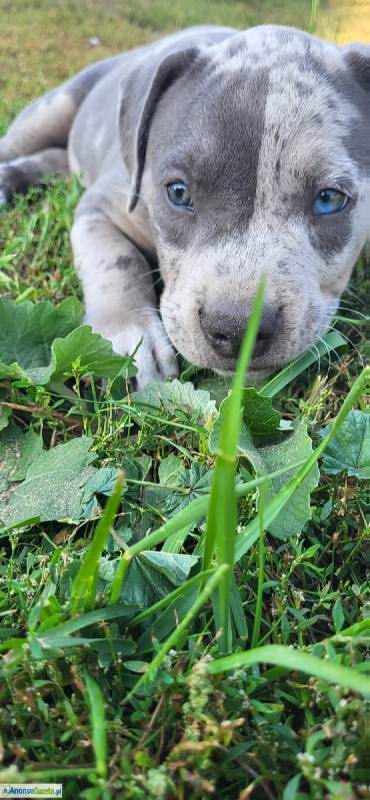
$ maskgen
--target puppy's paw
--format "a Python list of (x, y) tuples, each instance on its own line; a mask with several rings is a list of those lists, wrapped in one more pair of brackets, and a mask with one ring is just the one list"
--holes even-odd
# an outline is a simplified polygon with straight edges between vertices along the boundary
[(169, 340), (162, 322), (156, 314), (151, 319), (146, 321), (128, 325), (110, 337), (114, 351), (123, 355), (128, 355), (134, 352), (141, 340), (141, 344), (135, 352), (135, 363), (138, 371), (135, 377), (135, 383), (138, 389), (142, 389), (149, 381), (159, 381), (169, 377), (175, 377), (179, 374), (176, 362), (176, 354)]
[(13, 192), (11, 183), (9, 177), (9, 171), (7, 166), (0, 165), (0, 205), (6, 205), (9, 201), (11, 197)]
[(0, 164), (0, 205), (6, 205), (12, 198), (15, 193), (20, 192), (25, 192), (27, 189), (31, 181), (27, 181), (27, 177), (22, 170), (19, 170), (10, 163)]

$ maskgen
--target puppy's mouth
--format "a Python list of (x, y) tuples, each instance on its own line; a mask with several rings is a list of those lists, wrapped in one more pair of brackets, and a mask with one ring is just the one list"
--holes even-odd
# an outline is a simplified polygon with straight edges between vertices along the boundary
[[(257, 360), (251, 360), (247, 369), (247, 373), (249, 376), (262, 377), (267, 376), (286, 365), (287, 362), (284, 363), (275, 361), (275, 362), (259, 364)], [(213, 366), (212, 369), (218, 374), (228, 376), (234, 374), (237, 366), (237, 359), (230, 361), (230, 364), (223, 366)]]
[[(198, 307), (191, 309), (191, 313), (182, 318), (182, 310), (178, 304), (179, 313), (169, 315), (165, 306), (162, 317), (170, 339), (177, 350), (187, 361), (200, 368), (210, 370), (220, 375), (230, 377), (235, 371), (246, 328), (246, 321), (242, 314), (238, 317), (233, 313), (233, 304), (227, 305), (227, 315), (205, 313)], [(288, 312), (285, 305), (272, 306), (273, 314), (266, 313), (258, 333), (255, 347), (247, 370), (248, 382), (259, 384), (272, 375), (282, 369), (312, 346), (328, 328), (321, 317), (314, 327), (303, 313), (299, 319)]]
[[(252, 369), (248, 367), (245, 380), (249, 386), (254, 386), (258, 387), (262, 385), (278, 370), (278, 366), (276, 364), (274, 367), (263, 369)], [(213, 369), (216, 374), (229, 379), (233, 377), (235, 373), (235, 368), (231, 370)]]

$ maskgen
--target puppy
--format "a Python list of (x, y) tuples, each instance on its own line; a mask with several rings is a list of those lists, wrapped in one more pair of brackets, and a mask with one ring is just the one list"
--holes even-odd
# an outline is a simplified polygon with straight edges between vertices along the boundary
[[(11, 194), (40, 181), (51, 172), (80, 174), (85, 190), (77, 208), (72, 233), (74, 260), (83, 284), (87, 323), (112, 342), (114, 350), (126, 355), (142, 341), (136, 356), (139, 385), (176, 374), (175, 349), (194, 364), (225, 373), (233, 370), (260, 276), (267, 276), (265, 304), (249, 376), (251, 381), (283, 365), (313, 344), (328, 328), (355, 263), (370, 234), (370, 46), (358, 45), (340, 47), (291, 28), (267, 25), (241, 32), (221, 27), (200, 27), (177, 33), (148, 46), (95, 64), (22, 111), (0, 142), (0, 198), (5, 203)], [(160, 279), (162, 288), (158, 309), (155, 286)]]

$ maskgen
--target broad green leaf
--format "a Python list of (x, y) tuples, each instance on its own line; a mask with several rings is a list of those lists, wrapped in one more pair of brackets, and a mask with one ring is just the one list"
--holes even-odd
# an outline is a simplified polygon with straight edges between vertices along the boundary
[[(187, 578), (191, 569), (198, 561), (197, 557), (193, 556), (153, 551), (144, 551), (131, 562), (126, 578), (123, 591), (118, 601), (126, 604), (138, 606), (143, 609), (150, 606), (159, 599), (165, 597), (172, 591), (183, 584)], [(117, 566), (118, 560), (110, 561), (102, 558), (99, 567), (99, 577), (108, 584), (112, 583)]]
[[(274, 472), (283, 466), (292, 465), (309, 458), (313, 451), (312, 441), (307, 432), (307, 423), (303, 418), (298, 424), (293, 433), (276, 444), (257, 448), (250, 440), (244, 453), (252, 463), (258, 475), (261, 475)], [(284, 539), (301, 531), (305, 523), (311, 518), (310, 493), (318, 485), (319, 473), (316, 463), (294, 492), (284, 508), (268, 526), (268, 530), (279, 538)], [(269, 481), (266, 499), (267, 501), (277, 494), (294, 476), (298, 469), (293, 467), (292, 471), (276, 477)]]
[(42, 369), (49, 365), (52, 341), (57, 337), (65, 336), (78, 325), (81, 315), (81, 304), (74, 298), (68, 298), (56, 307), (48, 301), (42, 301), (36, 304), (27, 300), (18, 305), (7, 298), (0, 298), (0, 378), (26, 378), (30, 381), (30, 371), (37, 368)]
[[(262, 396), (255, 388), (245, 388), (242, 394), (242, 416), (240, 428), (239, 447), (247, 450), (250, 437), (257, 438), (265, 438), (274, 435), (279, 429), (280, 421), (281, 417), (280, 413), (273, 408), (271, 398)], [(209, 449), (211, 453), (215, 453), (219, 447), (220, 435), (227, 407), (230, 403), (230, 396), (221, 402), (219, 415), (213, 424), (209, 437)]]
[(323, 779), (322, 782), (323, 785), (327, 791), (326, 797), (330, 797), (330, 800), (353, 800), (354, 796), (353, 789), (353, 783), (352, 785), (348, 783), (343, 780), (331, 780)]
[(133, 661), (128, 661), (124, 662), (124, 666), (131, 672), (138, 674), (140, 674), (145, 673), (147, 669), (148, 663), (145, 661), (131, 660)]
[(173, 454), (170, 454), (161, 461), (159, 466), (158, 473), (160, 484), (166, 486), (176, 486), (179, 478), (179, 474), (184, 472), (185, 468), (181, 459)]
[(204, 389), (209, 391), (211, 399), (215, 400), (217, 406), (220, 406), (221, 402), (228, 396), (231, 390), (232, 382), (232, 375), (222, 376), (211, 373), (209, 374), (197, 376), (195, 371), (197, 390)]
[(29, 465), (41, 454), (43, 447), (42, 440), (40, 436), (30, 429), (26, 434), (17, 426), (11, 423), (0, 435), (0, 519), (2, 519), (2, 512), (8, 501), (13, 482), (23, 480), (26, 476)]
[(217, 414), (216, 404), (214, 400), (211, 400), (209, 392), (205, 390), (196, 390), (191, 382), (183, 383), (176, 379), (170, 382), (151, 383), (146, 386), (142, 391), (133, 393), (133, 399), (135, 403), (172, 414), (180, 410), (183, 414), (190, 415), (207, 426)]
[(47, 383), (51, 381), (59, 382), (66, 373), (70, 373), (72, 363), (78, 359), (79, 365), (78, 369), (81, 374), (90, 374), (100, 378), (114, 378), (124, 370), (128, 377), (132, 375), (137, 371), (132, 368), (130, 358), (114, 353), (110, 342), (92, 331), (91, 327), (86, 325), (76, 329), (63, 339), (59, 338), (54, 341), (51, 350), (51, 361), (49, 367), (43, 374), (43, 379), (36, 382)]
[(179, 492), (169, 492), (166, 497), (163, 504), (163, 509), (166, 514), (170, 516), (189, 505), (195, 499), (210, 492), (212, 475), (209, 469), (203, 464), (193, 460), (189, 469), (182, 468), (178, 473), (176, 481), (179, 487)]
[(283, 800), (294, 800), (296, 799), (299, 786), (302, 776), (300, 772), (290, 779), (286, 786), (284, 790), (283, 796)]
[(93, 443), (92, 437), (84, 436), (83, 437), (72, 439), (68, 442), (43, 452), (30, 466), (27, 473), (27, 480), (34, 478), (39, 478), (46, 474), (55, 473), (61, 470), (72, 475), (90, 465), (96, 458), (96, 454), (90, 450)]
[(93, 517), (98, 509), (98, 502), (96, 496), (100, 494), (107, 495), (112, 494), (117, 478), (119, 474), (119, 470), (113, 467), (105, 467), (94, 471), (92, 475), (85, 484), (81, 503), (83, 507), (82, 515), (87, 518)]
[[(178, 590), (182, 592), (176, 599), (169, 602), (160, 614), (153, 620), (150, 616), (142, 634), (137, 639), (137, 654), (146, 653), (153, 649), (153, 639), (157, 640), (161, 642), (168, 636), (191, 609), (200, 590), (188, 579)], [(171, 592), (167, 597), (162, 599), (167, 601), (168, 597), (172, 596), (175, 592)], [(200, 579), (196, 582), (200, 587)]]
[(334, 604), (332, 612), (333, 621), (336, 634), (340, 632), (343, 626), (344, 620), (344, 615), (340, 597), (338, 597)]
[(8, 426), (12, 412), (12, 409), (8, 407), (0, 405), (0, 432), (6, 428)]
[(33, 518), (38, 518), (42, 521), (67, 519), (77, 521), (80, 516), (84, 485), (94, 473), (91, 463), (95, 460), (95, 454), (90, 452), (92, 441), (89, 437), (81, 437), (70, 441), (42, 453), (29, 467), (25, 481), (15, 487), (8, 505), (3, 514), (3, 520), (8, 527), (25, 522)]
[(192, 461), (189, 469), (175, 456), (170, 455), (162, 461), (159, 470), (160, 482), (157, 487), (146, 487), (143, 496), (145, 503), (159, 509), (167, 516), (171, 516), (187, 506), (195, 499), (209, 492), (211, 481), (211, 473), (207, 466), (197, 461)]
[[(366, 367), (355, 380), (340, 409), (328, 434), (319, 444), (303, 464), (297, 464), (298, 470), (291, 479), (263, 508), (263, 514), (264, 528), (271, 530), (271, 524), (288, 504), (297, 489), (306, 479), (350, 412), (354, 404), (358, 402), (366, 390), (370, 380), (370, 367)], [(251, 548), (258, 538), (259, 534), (259, 519), (255, 518), (250, 521), (237, 539), (235, 551), (235, 561), (237, 561)], [(157, 531), (148, 536), (147, 546), (152, 546), (162, 540), (164, 527), (171, 523), (171, 532), (176, 523), (176, 516), (174, 520), (170, 520), (162, 527), (161, 534)], [(137, 546), (129, 548), (125, 555), (125, 560), (129, 561), (129, 558), (136, 554), (138, 550)], [(183, 523), (185, 514), (181, 515)], [(190, 515), (186, 515), (189, 522)], [(201, 504), (198, 499), (197, 504)], [(168, 536), (168, 527), (166, 532)]]
[(124, 603), (135, 604), (144, 609), (151, 605), (157, 600), (165, 597), (172, 591), (183, 584), (189, 575), (191, 569), (198, 561), (197, 557), (186, 555), (152, 551), (145, 551), (135, 559), (129, 569), (127, 578), (121, 598)]
[(0, 302), (0, 379), (20, 380), (37, 385), (45, 385), (51, 381), (58, 382), (62, 381), (65, 375), (72, 375), (72, 365), (76, 363), (81, 374), (90, 374), (104, 378), (113, 378), (125, 369), (132, 375), (134, 371), (131, 365), (131, 359), (113, 353), (111, 343), (92, 331), (90, 326), (77, 327), (81, 314), (81, 307), (77, 300), (69, 298), (56, 307), (46, 300), (36, 304), (26, 301), (16, 304), (4, 297)]
[[(181, 604), (181, 602), (187, 594), (192, 593), (194, 589), (203, 579), (208, 577), (213, 574), (214, 570), (211, 569), (205, 573), (199, 571), (192, 577), (188, 579), (178, 587), (164, 597), (157, 601), (152, 605), (141, 611), (129, 622), (129, 627), (135, 626), (144, 621), (149, 617), (159, 612), (166, 611), (170, 608), (179, 608), (178, 600)], [(11, 632), (11, 628), (7, 630)], [(173, 616), (172, 618), (172, 625), (173, 623)]]
[[(6, 479), (5, 494), (0, 500), (0, 519), (9, 527), (22, 524), (32, 519), (43, 521), (58, 520), (68, 520), (77, 521), (87, 516), (90, 504), (94, 511), (98, 506), (94, 501), (95, 493), (111, 494), (118, 471), (109, 468), (98, 470), (92, 465), (97, 455), (91, 451), (92, 439), (85, 436), (71, 440), (47, 451), (42, 451), (42, 443), (39, 437), (31, 431), (26, 436), (13, 427), (7, 434), (3, 447), (5, 454), (6, 471), (2, 473), (2, 481)], [(16, 434), (11, 435), (14, 429)], [(23, 479), (23, 482), (14, 484)]]
[(243, 389), (242, 400), (242, 409), (243, 419), (247, 426), (249, 432), (253, 437), (261, 437), (270, 436), (276, 432), (279, 428), (281, 416), (279, 412), (273, 408), (271, 399), (260, 394), (254, 387)]
[[(370, 478), (370, 414), (359, 410), (352, 410), (328, 446), (322, 461), (322, 470), (327, 474), (335, 475), (344, 470), (350, 475), (362, 480)], [(321, 430), (321, 434), (324, 438), (330, 429), (330, 425)]]
[(128, 482), (132, 481), (144, 481), (151, 466), (151, 459), (149, 455), (144, 455), (137, 458), (131, 458), (125, 457), (122, 462), (122, 470), (125, 476), (125, 478)]

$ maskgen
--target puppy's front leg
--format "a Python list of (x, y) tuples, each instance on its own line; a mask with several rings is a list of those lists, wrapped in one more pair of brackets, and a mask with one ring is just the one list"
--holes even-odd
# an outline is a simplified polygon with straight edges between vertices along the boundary
[(132, 353), (142, 339), (141, 345), (135, 356), (135, 362), (138, 369), (136, 380), (139, 387), (151, 380), (159, 380), (177, 374), (174, 351), (170, 343), (157, 310), (150, 265), (139, 250), (135, 246), (99, 208), (86, 206), (85, 201), (77, 213), (71, 236), (74, 258), (83, 286), (86, 311), (85, 321), (96, 331), (112, 341), (114, 351), (124, 355)]

